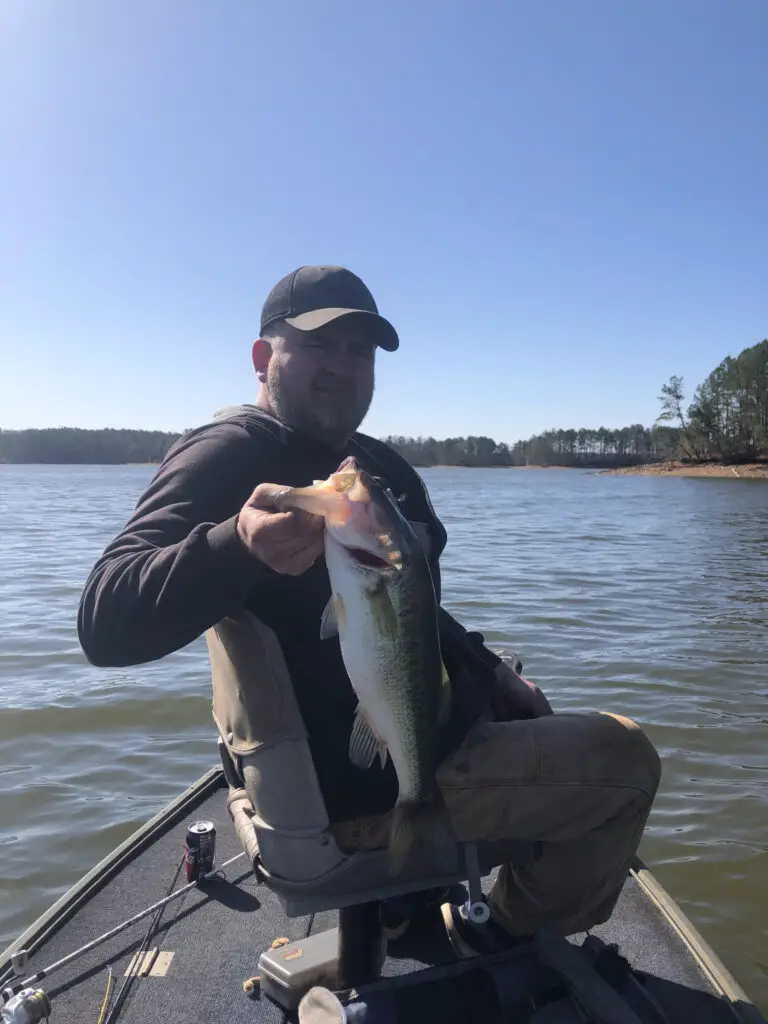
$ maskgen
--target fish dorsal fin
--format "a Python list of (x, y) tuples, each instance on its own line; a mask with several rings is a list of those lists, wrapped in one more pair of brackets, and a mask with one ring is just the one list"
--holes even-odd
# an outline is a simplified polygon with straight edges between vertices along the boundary
[(451, 707), (452, 689), (451, 682), (444, 664), (441, 659), (441, 681), (439, 705), (438, 716), (438, 725), (441, 726), (445, 725), (450, 715)]
[(338, 620), (338, 600), (332, 595), (325, 608), (321, 619), (320, 634), (321, 639), (327, 639), (337, 635), (339, 631)]
[(360, 705), (358, 705), (350, 738), (349, 753), (350, 759), (353, 764), (362, 769), (371, 767), (378, 752), (382, 768), (386, 765), (388, 753), (386, 744), (376, 735), (366, 719)]

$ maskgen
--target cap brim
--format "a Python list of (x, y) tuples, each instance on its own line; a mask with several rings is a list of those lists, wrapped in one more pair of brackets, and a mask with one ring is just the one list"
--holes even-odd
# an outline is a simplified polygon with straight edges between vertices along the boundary
[(394, 328), (386, 319), (375, 313), (365, 310), (342, 308), (324, 308), (307, 312), (294, 317), (285, 317), (285, 322), (297, 329), (303, 331), (311, 331), (322, 327), (335, 320), (345, 317), (356, 316), (367, 320), (367, 327), (374, 337), (378, 346), (388, 351), (396, 351), (399, 346), (399, 338)]

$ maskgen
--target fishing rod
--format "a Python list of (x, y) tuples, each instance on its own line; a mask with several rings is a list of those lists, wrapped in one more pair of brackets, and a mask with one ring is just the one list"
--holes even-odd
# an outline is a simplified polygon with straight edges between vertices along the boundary
[(189, 883), (88, 943), (35, 974), (15, 984), (9, 985), (0, 992), (0, 1010), (23, 989), (31, 987), (118, 934), (152, 914), (196, 887), (204, 880), (213, 878), (234, 862), (245, 856), (245, 852), (241, 852), (221, 864), (219, 868), (201, 875), (199, 879)]
[[(107, 1016), (98, 1024), (114, 1024), (127, 997), (134, 979), (138, 976), (139, 970), (128, 971), (114, 1004), (109, 1008)], [(135, 957), (137, 968), (149, 948), (152, 936), (158, 927), (165, 910), (165, 904), (158, 909), (149, 926)], [(179, 874), (186, 858), (182, 858), (179, 863), (166, 895), (170, 895), (176, 883)]]

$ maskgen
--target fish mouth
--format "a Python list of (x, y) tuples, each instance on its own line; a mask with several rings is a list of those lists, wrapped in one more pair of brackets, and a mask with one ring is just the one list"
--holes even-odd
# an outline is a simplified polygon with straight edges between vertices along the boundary
[(391, 570), (393, 567), (391, 562), (363, 548), (353, 547), (344, 547), (351, 558), (357, 563), (365, 567), (381, 570)]

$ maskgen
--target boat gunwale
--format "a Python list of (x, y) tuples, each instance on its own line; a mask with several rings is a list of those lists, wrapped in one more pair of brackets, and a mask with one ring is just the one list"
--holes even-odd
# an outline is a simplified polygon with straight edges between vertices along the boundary
[(646, 897), (664, 918), (679, 938), (710, 984), (729, 1007), (737, 1019), (745, 1024), (765, 1024), (765, 1020), (756, 1006), (713, 949), (706, 941), (679, 905), (640, 858), (636, 857), (630, 872)]

